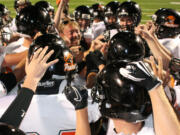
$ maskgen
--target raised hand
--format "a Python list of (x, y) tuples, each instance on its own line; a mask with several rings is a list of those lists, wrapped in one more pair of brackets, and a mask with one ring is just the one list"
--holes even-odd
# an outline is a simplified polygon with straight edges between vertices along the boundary
[(120, 74), (126, 78), (131, 80), (137, 83), (137, 85), (144, 87), (147, 91), (149, 91), (155, 88), (161, 84), (161, 80), (160, 80), (155, 76), (154, 75), (151, 69), (141, 61), (137, 61), (139, 62), (134, 62), (127, 64), (128, 65), (124, 68), (120, 68), (119, 70)]
[(66, 97), (74, 106), (75, 110), (77, 110), (85, 108), (87, 105), (87, 103), (88, 93), (86, 88), (82, 86), (66, 86), (64, 90), (64, 92), (66, 96)]
[[(58, 62), (58, 59), (56, 59), (47, 63), (47, 61), (54, 52), (53, 50), (52, 50), (46, 54), (46, 52), (48, 49), (48, 47), (43, 48), (45, 49), (40, 48), (37, 50), (31, 58), (30, 61), (27, 57), (26, 62), (25, 70), (26, 72), (26, 79), (23, 86), (25, 85), (25, 87), (29, 87), (34, 90), (36, 89), (36, 87), (37, 83), (38, 83), (45, 73), (48, 67)], [(34, 85), (34, 87), (30, 85), (33, 85), (31, 83), (33, 83)], [(30, 83), (28, 82), (32, 82)]]

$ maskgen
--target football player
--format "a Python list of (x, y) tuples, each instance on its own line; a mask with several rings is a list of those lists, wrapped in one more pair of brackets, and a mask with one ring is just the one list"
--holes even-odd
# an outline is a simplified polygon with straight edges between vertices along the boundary
[(117, 14), (117, 9), (119, 8), (120, 4), (120, 2), (116, 1), (112, 1), (108, 3), (105, 7), (104, 16), (105, 14), (105, 19), (104, 19), (106, 26), (106, 30), (115, 29), (119, 28), (118, 27), (118, 23), (117, 19), (118, 21)]

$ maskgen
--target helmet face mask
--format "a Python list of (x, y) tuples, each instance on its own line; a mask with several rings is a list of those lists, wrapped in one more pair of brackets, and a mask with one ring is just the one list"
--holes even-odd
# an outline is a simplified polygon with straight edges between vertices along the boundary
[(120, 30), (123, 31), (128, 31), (126, 30), (130, 31), (134, 31), (134, 29), (135, 25), (134, 25), (132, 17), (131, 17), (127, 15), (121, 15), (119, 18)]
[(129, 63), (126, 63), (121, 61), (117, 61), (119, 62), (112, 63), (106, 66), (98, 75), (97, 79), (97, 83), (93, 89), (92, 90), (92, 96), (94, 101), (99, 103), (99, 105), (100, 111), (102, 115), (110, 118), (114, 118), (121, 119), (125, 120), (129, 122), (137, 122), (142, 121), (148, 117), (152, 110), (151, 109), (151, 104), (149, 96), (145, 88), (143, 88), (137, 85), (132, 81), (125, 78), (119, 73), (119, 68), (124, 67)]
[(77, 21), (80, 27), (80, 29), (82, 32), (86, 31), (87, 28), (90, 27), (90, 20), (81, 18), (82, 19), (78, 19)]
[(180, 34), (180, 27), (170, 27), (163, 25), (159, 25), (161, 26), (157, 26), (156, 31), (157, 32), (155, 32), (158, 38), (158, 39), (169, 38), (173, 38), (177, 35)]
[(117, 10), (120, 5), (121, 4), (117, 1), (112, 1), (108, 3), (105, 7), (104, 16), (105, 14), (105, 23), (108, 25), (112, 24), (117, 22), (117, 17), (116, 13), (117, 15)]

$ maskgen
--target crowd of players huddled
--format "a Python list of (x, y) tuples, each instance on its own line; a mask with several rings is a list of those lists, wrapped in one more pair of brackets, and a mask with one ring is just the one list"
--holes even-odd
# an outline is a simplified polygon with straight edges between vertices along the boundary
[(168, 135), (180, 135), (180, 24), (180, 13), (174, 9), (164, 8), (157, 9), (152, 16), (152, 20), (141, 25), (142, 12), (139, 4), (133, 1), (111, 1), (105, 5), (97, 3), (90, 6), (82, 5), (75, 8), (73, 14), (69, 14), (69, 0), (56, 1), (57, 7), (56, 13), (53, 6), (49, 2), (42, 0), (33, 4), (28, 0), (14, 0), (14, 8), (16, 11), (16, 18), (11, 18), (10, 12), (5, 5), (0, 4), (0, 113), (0, 135), (22, 135), (26, 134), (55, 135), (71, 134), (82, 135)]

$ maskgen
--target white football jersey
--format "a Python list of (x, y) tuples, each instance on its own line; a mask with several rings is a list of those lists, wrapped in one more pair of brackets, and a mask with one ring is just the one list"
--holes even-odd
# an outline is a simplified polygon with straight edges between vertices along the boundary
[(180, 58), (180, 35), (176, 36), (176, 38), (170, 38), (160, 39), (159, 42), (163, 45), (171, 52), (174, 57), (179, 58)]
[[(36, 135), (36, 134), (41, 135), (62, 135), (66, 133), (74, 133), (76, 128), (76, 116), (74, 107), (66, 98), (64, 94), (56, 94), (52, 95), (34, 95), (28, 110), (19, 128), (29, 135), (31, 134)], [(98, 120), (99, 119), (100, 115), (97, 104), (91, 104), (92, 100), (88, 100), (88, 110), (89, 122), (94, 122)], [(12, 96), (7, 96), (0, 98), (0, 116), (3, 116), (2, 115), (13, 100), (15, 97), (15, 95), (10, 95)]]

